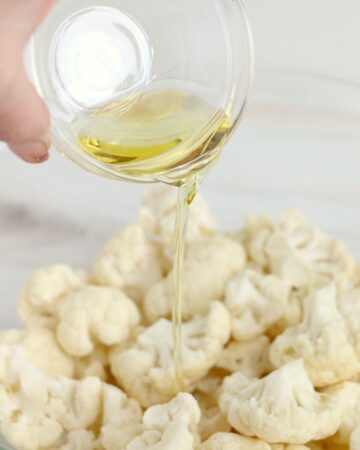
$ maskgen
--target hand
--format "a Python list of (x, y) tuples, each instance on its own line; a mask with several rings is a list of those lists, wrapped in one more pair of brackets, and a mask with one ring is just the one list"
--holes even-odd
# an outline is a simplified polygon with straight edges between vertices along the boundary
[(28, 39), (56, 0), (0, 0), (0, 59), (1, 63), (0, 74), (0, 140), (5, 141), (13, 152), (27, 162), (36, 163), (42, 162), (48, 159), (48, 152), (50, 145), (50, 119), (48, 111), (44, 103), (27, 77), (23, 62), (23, 52)]

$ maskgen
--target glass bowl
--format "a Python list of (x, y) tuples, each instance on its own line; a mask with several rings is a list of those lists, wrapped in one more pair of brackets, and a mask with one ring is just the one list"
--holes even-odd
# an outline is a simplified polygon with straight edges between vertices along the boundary
[(183, 178), (191, 170), (209, 165), (218, 158), (218, 151), (237, 127), (249, 95), (253, 71), (253, 53), (251, 33), (241, 0), (171, 0), (76, 0), (63, 0), (56, 4), (34, 35), (31, 46), (31, 75), (48, 106), (52, 119), (52, 135), (54, 147), (80, 166), (101, 176), (138, 182), (151, 182), (161, 180), (171, 183)]
[[(335, 79), (307, 74), (281, 71), (259, 71), (256, 76), (253, 95), (242, 125), (225, 148), (221, 160), (203, 186), (202, 191), (222, 230), (240, 227), (244, 215), (253, 212), (262, 212), (275, 216), (286, 208), (297, 208), (323, 229), (346, 242), (354, 256), (360, 259), (360, 183), (359, 178), (360, 156), (360, 86)], [(0, 328), (8, 328), (21, 325), (16, 313), (16, 297), (27, 276), (38, 267), (59, 262), (68, 263), (76, 267), (88, 267), (94, 260), (98, 252), (109, 236), (120, 228), (137, 220), (137, 209), (145, 187), (141, 185), (120, 183), (94, 176), (69, 164), (55, 152), (46, 167), (21, 165), (7, 152), (0, 153), (0, 171), (2, 182), (0, 197), (0, 249)], [(18, 180), (14, 189), (14, 179)]]

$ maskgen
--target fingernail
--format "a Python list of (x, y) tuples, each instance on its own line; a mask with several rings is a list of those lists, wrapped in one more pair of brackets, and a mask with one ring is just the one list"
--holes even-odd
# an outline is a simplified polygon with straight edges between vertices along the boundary
[(49, 158), (49, 154), (48, 150), (49, 146), (43, 142), (39, 141), (35, 141), (22, 144), (14, 144), (10, 145), (11, 150), (22, 159), (27, 162), (35, 164), (39, 163), (44, 162)]

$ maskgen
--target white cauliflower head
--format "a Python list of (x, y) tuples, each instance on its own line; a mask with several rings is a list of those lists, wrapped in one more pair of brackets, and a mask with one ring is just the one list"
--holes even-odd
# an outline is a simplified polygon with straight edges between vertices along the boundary
[(354, 262), (344, 244), (327, 236), (308, 222), (306, 218), (297, 211), (288, 211), (282, 216), (277, 224), (273, 224), (271, 220), (263, 216), (251, 216), (248, 220), (245, 228), (240, 236), (250, 257), (260, 268), (267, 270), (289, 282), (294, 287), (304, 287), (327, 284), (334, 280), (340, 289), (346, 287), (352, 278), (354, 270)]
[(299, 445), (277, 444), (273, 444), (269, 447), (271, 447), (271, 450), (310, 450), (310, 447), (303, 445)]
[(81, 358), (75, 358), (75, 371), (74, 376), (76, 379), (80, 379), (88, 377), (97, 377), (103, 381), (107, 381), (109, 376), (109, 367), (108, 348), (105, 346), (97, 345), (91, 354), (85, 357)]
[(94, 351), (96, 342), (108, 346), (112, 346), (126, 341), (130, 336), (132, 331), (140, 322), (140, 314), (135, 303), (120, 290), (115, 288), (94, 286), (87, 286), (63, 299), (58, 315), (57, 336), (59, 342), (63, 349), (70, 355), (80, 357), (84, 357), (90, 354)]
[(268, 256), (264, 250), (268, 237), (274, 230), (274, 225), (271, 219), (264, 215), (257, 215), (249, 215), (245, 217), (245, 225), (241, 230), (228, 233), (229, 237), (241, 243), (245, 248), (248, 258), (250, 264), (260, 269), (264, 269), (268, 267)]
[(24, 357), (20, 349), (15, 346), (8, 346), (2, 345), (0, 351), (0, 431), (8, 442), (14, 447), (23, 450), (36, 450), (40, 448), (54, 447), (64, 433), (63, 426), (55, 419), (51, 418), (45, 412), (48, 397), (47, 386), (48, 378)]
[(349, 448), (349, 450), (360, 450), (360, 425), (358, 425), (352, 433), (350, 437)]
[(247, 341), (255, 338), (265, 332), (283, 316), (289, 292), (289, 288), (287, 284), (279, 278), (272, 275), (264, 275), (253, 270), (245, 270), (242, 274), (234, 276), (227, 284), (225, 298), (225, 303), (231, 315), (232, 321), (232, 334), (234, 339), (240, 341)]
[[(112, 373), (129, 394), (146, 407), (167, 401), (176, 393), (176, 381), (173, 357), (172, 323), (165, 319), (161, 319), (138, 335), (134, 344), (126, 349), (121, 348), (112, 350), (110, 358)], [(213, 302), (208, 313), (205, 317), (193, 320), (184, 324), (182, 328), (182, 350), (181, 354), (184, 382), (184, 387), (187, 388), (205, 375), (216, 362), (224, 346), (228, 341), (230, 333), (230, 320), (229, 315), (224, 305), (219, 302)]]
[(239, 372), (224, 380), (223, 392), (220, 398), (220, 407), (227, 415), (229, 423), (239, 432), (249, 436), (255, 436), (272, 443), (285, 442), (293, 444), (303, 444), (313, 440), (325, 438), (335, 433), (341, 423), (341, 410), (340, 403), (333, 398), (317, 393), (308, 377), (302, 360), (297, 360), (286, 365), (262, 379), (250, 379)]
[(324, 288), (314, 291), (304, 302), (304, 319), (299, 325), (286, 329), (283, 334), (277, 337), (271, 346), (270, 357), (272, 364), (276, 367), (280, 367), (290, 361), (303, 358), (306, 370), (315, 386), (321, 387), (330, 385), (350, 378), (360, 371), (360, 363), (350, 338), (346, 324), (337, 307), (336, 298), (336, 288), (334, 283)]
[(281, 217), (274, 233), (269, 237), (265, 248), (269, 258), (271, 271), (290, 282), (296, 287), (327, 284), (334, 280), (340, 289), (346, 287), (350, 280), (354, 271), (354, 262), (343, 243), (329, 237), (308, 222), (306, 218), (296, 211), (289, 211)]
[[(150, 238), (161, 244), (169, 249), (173, 247), (177, 200), (177, 189), (165, 185), (161, 185), (147, 192), (146, 191), (140, 211), (140, 221), (143, 228)], [(191, 206), (189, 213), (189, 219), (187, 239), (190, 241), (213, 234), (216, 229), (214, 220), (210, 213), (207, 205), (200, 194), (198, 194)]]
[(142, 411), (139, 403), (135, 400), (129, 398), (126, 394), (116, 387), (108, 385), (104, 385), (103, 392), (103, 410), (102, 425), (100, 431), (99, 442), (105, 450), (112, 450), (125, 449), (130, 442), (143, 432), (143, 426), (141, 425), (142, 417)]
[(325, 389), (323, 394), (336, 398), (338, 402), (340, 402), (343, 408), (341, 423), (335, 435), (329, 438), (331, 445), (344, 445), (349, 443), (351, 434), (360, 424), (360, 384), (355, 382), (343, 382), (345, 383), (340, 383)]
[(201, 413), (196, 401), (190, 394), (184, 393), (180, 393), (168, 403), (163, 405), (157, 405), (150, 408), (144, 413), (143, 419), (144, 433), (133, 441), (126, 447), (126, 450), (194, 450), (198, 440), (197, 431), (197, 426), (200, 420)]
[(261, 440), (244, 437), (234, 433), (222, 432), (213, 434), (209, 439), (200, 446), (198, 450), (272, 450), (269, 444)]
[(283, 315), (278, 322), (277, 322), (267, 330), (266, 334), (272, 339), (283, 332), (287, 328), (298, 324), (302, 321), (303, 317), (303, 309), (304, 301), (308, 296), (310, 291), (312, 291), (312, 288), (294, 288), (290, 290), (284, 309)]
[(91, 450), (95, 449), (96, 443), (95, 437), (93, 432), (85, 430), (75, 430), (77, 431), (72, 431), (67, 434), (66, 442), (59, 447), (59, 450)]
[(349, 332), (351, 337), (352, 342), (359, 359), (360, 359), (360, 288), (356, 288), (348, 291), (342, 294), (341, 298), (338, 303), (339, 309), (346, 323)]
[[(245, 265), (245, 254), (240, 244), (220, 235), (214, 235), (213, 237), (205, 238), (189, 243), (187, 250), (183, 267), (183, 301), (182, 306), (184, 319), (186, 320), (197, 315), (206, 313), (211, 302), (215, 300), (221, 300), (224, 296), (227, 282), (234, 274), (242, 270)], [(171, 304), (173, 288), (173, 272), (171, 271), (166, 278), (153, 286), (147, 293), (145, 297), (144, 308), (147, 319), (152, 323), (161, 317), (169, 317), (171, 310)]]
[(270, 372), (272, 368), (269, 358), (270, 339), (266, 336), (260, 336), (253, 340), (246, 342), (231, 342), (222, 352), (216, 364), (216, 366), (230, 373), (240, 372), (250, 378), (258, 378)]
[(229, 432), (232, 426), (229, 424), (225, 415), (220, 409), (218, 405), (218, 401), (220, 393), (220, 389), (223, 381), (223, 375), (216, 369), (212, 369), (208, 375), (196, 383), (196, 389), (193, 394), (196, 399), (197, 400), (201, 410), (201, 419), (198, 427), (198, 431), (202, 441), (208, 439), (212, 434), (220, 432)]
[(29, 278), (21, 292), (18, 301), (18, 311), (22, 320), (29, 325), (52, 326), (56, 323), (56, 312), (63, 297), (84, 285), (86, 281), (86, 274), (82, 271), (74, 271), (71, 267), (64, 265), (53, 265), (55, 266), (46, 267), (38, 270)]
[(50, 377), (55, 377), (61, 375), (72, 378), (74, 371), (74, 362), (73, 358), (65, 353), (59, 345), (56, 339), (55, 333), (52, 329), (43, 327), (32, 327), (25, 330), (12, 330), (0, 333), (0, 346), (5, 344), (16, 345), (20, 346), (26, 358)]
[(103, 383), (97, 378), (90, 377), (80, 381), (60, 377), (53, 379), (46, 376), (25, 358), (20, 347), (2, 345), (0, 349), (0, 431), (12, 446), (21, 450), (37, 450), (45, 448), (59, 448), (59, 450), (86, 450), (95, 449), (112, 450), (125, 449), (127, 444), (143, 432), (143, 427), (141, 423), (142, 411), (137, 401), (129, 399), (120, 389)]
[(48, 384), (48, 390), (49, 398), (44, 410), (49, 417), (56, 420), (63, 425), (64, 429), (69, 430), (75, 430), (89, 427), (95, 423), (101, 410), (102, 388), (102, 383), (98, 378), (92, 377), (78, 381), (62, 378), (53, 381)]
[(116, 235), (107, 243), (93, 269), (91, 279), (95, 284), (120, 288), (128, 295), (137, 302), (141, 302), (146, 291), (163, 277), (163, 271), (159, 252), (155, 245), (146, 239), (145, 235), (142, 229), (139, 225), (133, 225), (125, 229)]

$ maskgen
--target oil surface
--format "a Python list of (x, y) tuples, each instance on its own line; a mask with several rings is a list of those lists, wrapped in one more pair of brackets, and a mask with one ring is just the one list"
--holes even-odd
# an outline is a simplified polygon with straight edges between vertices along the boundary
[[(231, 127), (230, 121), (224, 112), (211, 106), (199, 97), (191, 93), (171, 90), (137, 94), (108, 104), (89, 114), (85, 114), (79, 117), (73, 122), (72, 127), (77, 137), (79, 147), (89, 155), (102, 163), (121, 166), (128, 164), (141, 163), (140, 171), (144, 173), (153, 173), (161, 169), (186, 163), (196, 159), (200, 156), (217, 148), (223, 137), (227, 135)], [(200, 133), (202, 137), (200, 141), (194, 141), (194, 137)], [(154, 167), (153, 158), (157, 159)]]

